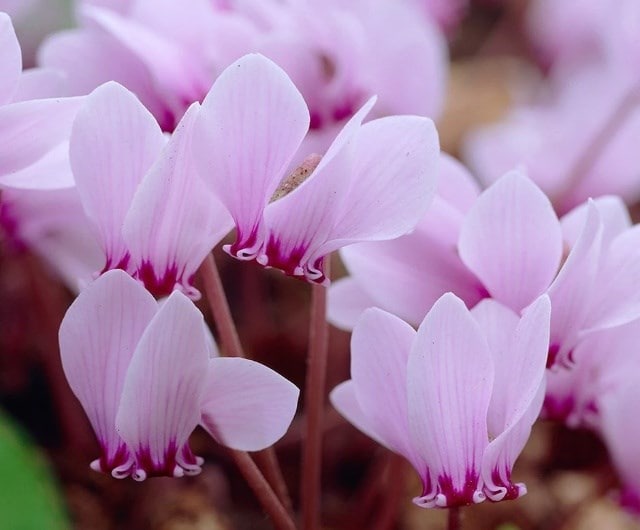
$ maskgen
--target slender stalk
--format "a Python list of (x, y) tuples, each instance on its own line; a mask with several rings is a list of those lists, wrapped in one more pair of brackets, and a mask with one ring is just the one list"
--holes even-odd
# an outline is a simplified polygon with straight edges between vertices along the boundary
[(295, 525), (293, 520), (287, 511), (282, 505), (273, 490), (249, 455), (245, 452), (233, 450), (229, 450), (229, 452), (239, 470), (255, 494), (265, 511), (269, 516), (278, 530), (295, 530)]
[(244, 357), (244, 352), (235, 326), (217, 267), (212, 252), (205, 259), (200, 268), (200, 272), (204, 285), (204, 290), (221, 340), (223, 351), (227, 356), (236, 357)]
[(401, 502), (404, 494), (403, 488), (404, 480), (404, 458), (394, 453), (389, 452), (387, 456), (387, 461), (386, 476), (383, 485), (382, 504), (378, 513), (374, 530), (388, 530), (392, 529), (397, 520)]
[[(205, 259), (200, 269), (200, 273), (204, 284), (204, 290), (220, 336), (224, 353), (229, 356), (244, 358), (245, 354), (236, 329), (213, 254), (209, 254)], [(292, 502), (274, 449), (271, 447), (261, 451), (254, 453), (256, 460), (264, 473), (268, 482), (275, 491), (285, 509), (292, 513)]]
[[(305, 401), (306, 435), (303, 447), (301, 482), (302, 516), (304, 530), (318, 530), (320, 523), (320, 495), (322, 430), (325, 390), (326, 371), (328, 352), (328, 324), (326, 318), (326, 287), (319, 285), (313, 285), (312, 290), (309, 341), (309, 348), (307, 362), (307, 372), (305, 388)], [(325, 274), (329, 276), (329, 262), (327, 258)]]
[(612, 113), (588, 144), (574, 165), (563, 184), (554, 195), (552, 202), (558, 206), (562, 206), (570, 192), (582, 181), (587, 173), (596, 163), (611, 142), (617, 132), (633, 114), (633, 110), (640, 102), (640, 86), (634, 86), (624, 95)]
[(461, 530), (461, 526), (460, 507), (457, 506), (449, 508), (448, 513), (448, 519), (447, 530)]

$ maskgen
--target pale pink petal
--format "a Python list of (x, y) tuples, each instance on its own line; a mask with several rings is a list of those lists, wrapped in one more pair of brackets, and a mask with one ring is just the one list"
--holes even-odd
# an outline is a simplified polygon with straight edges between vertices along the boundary
[(517, 499), (528, 492), (525, 484), (512, 482), (511, 475), (514, 464), (529, 438), (532, 426), (539, 414), (545, 395), (545, 387), (543, 379), (537, 392), (522, 415), (512, 423), (496, 438), (490, 442), (484, 453), (482, 474), (484, 485), (484, 492), (489, 499), (495, 502), (499, 501)]
[(363, 311), (368, 308), (376, 306), (374, 301), (358, 283), (354, 278), (348, 277), (333, 282), (329, 288), (328, 295), (328, 302), (327, 317), (329, 322), (333, 325), (339, 328), (347, 331), (352, 330)]
[(77, 292), (81, 282), (87, 283), (92, 279), (92, 275), (104, 262), (104, 256), (88, 225), (75, 187), (58, 190), (32, 190), (6, 189), (2, 191), (2, 200), (0, 204), (0, 217), (5, 233), (9, 231), (14, 243), (26, 245), (48, 263), (71, 290)]
[(200, 99), (205, 93), (212, 81), (212, 74), (206, 72), (198, 61), (184, 49), (171, 40), (163, 33), (158, 33), (148, 26), (140, 23), (132, 18), (125, 17), (106, 9), (91, 7), (86, 7), (83, 11), (83, 16), (111, 35), (144, 63), (153, 77), (158, 88), (162, 93), (169, 107), (179, 119), (182, 110), (190, 103)]
[(156, 475), (181, 476), (185, 473), (194, 475), (200, 471), (201, 460), (189, 461), (184, 454), (194, 457), (188, 449), (188, 437), (198, 424), (200, 417), (200, 406), (206, 384), (207, 367), (209, 360), (207, 338), (205, 334), (202, 315), (192, 302), (180, 292), (175, 291), (161, 306), (141, 337), (131, 360), (122, 391), (122, 396), (116, 418), (116, 428), (136, 458), (132, 477), (137, 480), (144, 480), (147, 476)]
[(17, 38), (10, 18), (8, 14), (0, 12), (0, 106), (12, 100), (14, 94), (17, 88), (22, 68), (22, 57), (19, 43)]
[(372, 308), (365, 311), (356, 324), (351, 341), (351, 376), (355, 389), (356, 397), (370, 427), (386, 446), (410, 460), (419, 473), (424, 474), (424, 462), (412, 445), (409, 434), (407, 394), (407, 365), (409, 354), (417, 333), (412, 327), (393, 315), (376, 308)]
[(74, 96), (88, 94), (100, 85), (112, 80), (121, 83), (138, 96), (142, 102), (157, 118), (163, 128), (169, 130), (173, 129), (176, 120), (174, 115), (166, 106), (155, 89), (151, 75), (146, 66), (123, 45), (110, 36), (94, 28), (64, 31), (48, 37), (39, 49), (39, 64), (62, 71), (67, 79), (69, 89)]
[(411, 234), (389, 241), (357, 244), (342, 249), (340, 254), (348, 270), (375, 305), (395, 314), (418, 326), (436, 300), (446, 292), (453, 291), (471, 307), (486, 295), (486, 291), (461, 261), (456, 251), (455, 245), (461, 216), (445, 202), (436, 197), (425, 218)]
[[(46, 99), (21, 102), (0, 107), (0, 184), (10, 182), (13, 187), (21, 187), (21, 183), (15, 174), (38, 162), (44, 157), (58, 158), (60, 146), (68, 140), (73, 121), (83, 101), (83, 98), (61, 98), (57, 99)], [(29, 188), (51, 189), (69, 187), (74, 184), (68, 172), (50, 174), (44, 171), (37, 180), (37, 175), (30, 174), (25, 179)]]
[(69, 92), (65, 76), (61, 71), (49, 68), (32, 68), (23, 72), (20, 78), (16, 92), (13, 98), (13, 102), (23, 101), (71, 95)]
[(584, 326), (590, 330), (607, 328), (622, 325), (640, 317), (640, 291), (638, 287), (640, 283), (640, 226), (636, 225), (615, 237), (608, 248), (603, 248), (602, 266), (598, 272), (598, 280), (594, 287), (595, 295), (592, 302), (592, 310)]
[(208, 183), (233, 217), (237, 228), (237, 239), (230, 249), (232, 254), (247, 259), (254, 258), (258, 249), (263, 211), (277, 187), (308, 128), (309, 116), (304, 100), (284, 71), (267, 59), (259, 55), (248, 55), (228, 67), (218, 78), (203, 102), (194, 138), (195, 156), (202, 179)]
[(333, 221), (333, 227), (326, 242), (317, 250), (311, 258), (324, 256), (336, 249), (354, 242), (393, 239), (405, 234), (414, 228), (427, 210), (435, 192), (439, 158), (439, 143), (437, 133), (432, 121), (426, 118), (407, 116), (393, 116), (375, 120), (364, 125), (359, 132), (355, 152), (355, 159), (347, 195), (342, 202), (341, 212)]
[(334, 407), (349, 423), (381, 445), (392, 451), (395, 450), (386, 443), (378, 434), (370, 424), (369, 419), (364, 412), (361, 407), (356, 396), (355, 385), (354, 380), (349, 380), (340, 384), (332, 390), (329, 396), (331, 402)]
[(0, 177), (0, 183), (5, 187), (27, 190), (37, 190), (50, 191), (71, 188), (75, 185), (69, 159), (69, 141), (62, 141), (33, 163), (19, 170), (7, 174)]
[(321, 283), (326, 281), (322, 267), (322, 255), (314, 262), (309, 261), (320, 245), (326, 241), (333, 228), (333, 224), (340, 213), (346, 199), (345, 195), (351, 186), (354, 164), (355, 146), (362, 121), (371, 109), (375, 101), (373, 97), (349, 120), (327, 151), (309, 177), (296, 188), (285, 196), (268, 205), (264, 211), (264, 221), (267, 233), (266, 243), (257, 259), (260, 264), (281, 269), (287, 274), (297, 276), (304, 276), (310, 281)]
[(285, 434), (296, 412), (299, 391), (297, 387), (274, 371), (259, 363), (246, 359), (221, 357), (209, 360), (209, 369), (206, 389), (201, 407), (202, 415), (201, 424), (219, 443), (237, 450), (252, 451), (261, 450), (273, 444)]
[(439, 166), (439, 170), (436, 193), (440, 197), (459, 211), (464, 214), (470, 210), (480, 193), (480, 188), (476, 179), (471, 175), (466, 167), (456, 159), (446, 153), (441, 152)]
[(523, 317), (514, 323), (513, 315), (495, 315), (491, 323), (495, 332), (500, 328), (507, 341), (491, 351), (494, 355), (495, 375), (494, 387), (488, 413), (489, 436), (492, 440), (483, 459), (483, 477), (487, 496), (493, 500), (512, 499), (521, 496), (525, 490), (511, 482), (511, 470), (528, 437), (531, 426), (539, 414), (544, 396), (544, 380), (548, 349), (551, 306), (548, 296), (543, 295), (525, 310)]
[(429, 465), (430, 480), (425, 483), (422, 496), (415, 498), (413, 502), (424, 507), (464, 505), (485, 500), (479, 484), (482, 456), (488, 443), (487, 413), (494, 381), (494, 364), (482, 331), (461, 300), (448, 292), (437, 301), (419, 328), (416, 340), (409, 356), (407, 371), (410, 434), (414, 445)]
[[(603, 225), (603, 233), (602, 240), (603, 248), (608, 247), (612, 240), (617, 236), (632, 226), (632, 222), (627, 207), (623, 201), (618, 196), (603, 196), (593, 199), (593, 203), (599, 212)], [(561, 223), (564, 241), (571, 249), (575, 244), (583, 229), (589, 209), (589, 202), (585, 202), (564, 215), (561, 219)]]
[(118, 477), (128, 476), (132, 465), (132, 456), (118, 434), (115, 422), (127, 370), (137, 344), (156, 311), (156, 304), (152, 296), (137, 282), (121, 271), (115, 270), (106, 273), (86, 288), (69, 308), (62, 322), (59, 334), (61, 358), (66, 377), (73, 391), (81, 403), (96, 433), (102, 452), (101, 458), (91, 464), (94, 469), (112, 473)]
[(562, 236), (559, 222), (547, 197), (522, 173), (514, 171), (506, 174), (480, 196), (465, 220), (460, 235), (459, 250), (462, 260), (479, 278), (492, 296), (514, 310), (519, 311), (547, 289), (557, 272), (562, 252)]
[(143, 179), (133, 198), (123, 226), (123, 236), (131, 256), (131, 266), (137, 276), (155, 296), (167, 295), (176, 287), (195, 299), (199, 297), (199, 293), (192, 285), (195, 274), (203, 259), (232, 227), (231, 218), (224, 208), (201, 181), (192, 161), (191, 150), (193, 125), (198, 114), (198, 103), (192, 105), (183, 118), (157, 160)]
[(372, 93), (377, 94), (380, 100), (380, 111), (387, 115), (398, 114), (417, 114), (437, 119), (443, 110), (449, 65), (446, 39), (440, 30), (428, 20), (417, 17), (415, 12), (402, 2), (390, 2), (383, 0), (373, 7), (367, 3), (362, 14), (362, 22), (368, 34), (366, 65), (372, 78), (369, 87)]
[(555, 363), (566, 364), (571, 360), (571, 351), (577, 342), (580, 332), (584, 327), (594, 299), (595, 283), (601, 258), (601, 253), (603, 226), (598, 210), (591, 200), (583, 229), (557, 276), (547, 291), (552, 303), (553, 311), (551, 322), (551, 333), (548, 366)]
[(117, 83), (108, 83), (99, 87), (88, 97), (73, 126), (70, 142), (70, 155), (71, 165), (83, 206), (87, 215), (95, 225), (107, 258), (105, 270), (111, 268), (126, 268), (129, 260), (129, 255), (122, 237), (122, 226), (136, 189), (165, 144), (165, 139), (156, 121), (133, 94)]
[(623, 486), (622, 504), (636, 513), (640, 513), (640, 453), (638, 449), (638, 442), (640, 438), (640, 424), (637, 420), (638, 410), (640, 410), (640, 394), (638, 390), (638, 385), (637, 371), (630, 373), (625, 385), (619, 387), (616, 392), (609, 395), (601, 404), (602, 427), (601, 431), (609, 453), (618, 472), (622, 478)]

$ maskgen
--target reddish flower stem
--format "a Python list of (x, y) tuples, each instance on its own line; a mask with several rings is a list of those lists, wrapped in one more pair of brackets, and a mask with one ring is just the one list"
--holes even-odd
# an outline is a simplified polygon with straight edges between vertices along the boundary
[(239, 470), (247, 482), (254, 492), (266, 513), (267, 513), (278, 530), (295, 530), (295, 523), (287, 511), (280, 502), (273, 490), (249, 455), (245, 452), (233, 450), (229, 450), (230, 454)]
[(457, 505), (448, 509), (448, 519), (447, 530), (461, 530), (461, 524), (460, 509)]
[(622, 98), (612, 113), (588, 144), (572, 168), (566, 180), (552, 198), (552, 202), (558, 207), (563, 207), (568, 195), (584, 178), (587, 173), (596, 163), (610, 144), (616, 133), (626, 122), (633, 113), (633, 109), (640, 103), (640, 86), (633, 86)]
[[(320, 498), (322, 431), (322, 426), (325, 392), (326, 370), (328, 354), (328, 324), (326, 318), (327, 288), (321, 285), (312, 285), (309, 342), (309, 347), (307, 361), (307, 371), (305, 389), (305, 402), (306, 436), (304, 441), (302, 459), (301, 482), (302, 518), (304, 530), (318, 530), (320, 526)], [(326, 263), (325, 274), (329, 278), (329, 259)]]
[(391, 530), (397, 521), (399, 511), (404, 492), (404, 473), (405, 469), (404, 458), (394, 453), (388, 452), (387, 459), (387, 463), (384, 483), (381, 484), (383, 492), (381, 506), (376, 519), (374, 530)]
[(232, 357), (245, 357), (244, 353), (230, 310), (218, 270), (212, 253), (210, 253), (203, 262), (200, 268), (200, 274), (204, 284), (204, 289), (220, 338), (223, 351), (225, 355)]
[[(208, 254), (200, 268), (200, 272), (204, 285), (204, 289), (221, 341), (223, 351), (227, 356), (244, 358), (245, 354), (236, 329), (213, 254)], [(279, 500), (288, 512), (292, 514), (292, 502), (274, 449), (271, 447), (261, 451), (254, 453), (256, 460), (264, 473), (268, 482), (275, 491)]]

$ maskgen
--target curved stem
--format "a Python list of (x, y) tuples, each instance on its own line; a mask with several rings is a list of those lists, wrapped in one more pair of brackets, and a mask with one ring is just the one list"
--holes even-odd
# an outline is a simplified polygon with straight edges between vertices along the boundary
[[(326, 318), (326, 310), (327, 302), (325, 286), (313, 284), (312, 288), (309, 344), (305, 390), (305, 402), (306, 434), (302, 458), (301, 490), (303, 530), (318, 530), (320, 523), (320, 497), (322, 430), (322, 425), (325, 391), (326, 371), (328, 352), (328, 324)], [(329, 259), (326, 258), (325, 274), (329, 278)]]
[(230, 454), (241, 473), (256, 495), (264, 510), (269, 516), (278, 530), (295, 530), (295, 524), (287, 511), (282, 505), (274, 492), (250, 456), (245, 452), (233, 450), (229, 450)]
[[(220, 338), (223, 352), (228, 356), (244, 358), (245, 354), (234, 322), (231, 313), (218, 270), (213, 256), (211, 252), (205, 259), (200, 268), (200, 272), (204, 285), (204, 289)], [(264, 473), (268, 482), (275, 491), (280, 501), (287, 511), (292, 513), (292, 502), (274, 449), (271, 447), (255, 453), (256, 460)]]

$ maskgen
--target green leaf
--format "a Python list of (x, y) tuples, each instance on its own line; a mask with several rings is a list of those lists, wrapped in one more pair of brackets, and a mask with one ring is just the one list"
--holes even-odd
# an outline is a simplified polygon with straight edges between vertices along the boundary
[(0, 413), (0, 528), (15, 530), (67, 530), (70, 526), (63, 507), (63, 502), (45, 458), (42, 454), (5, 414)]

